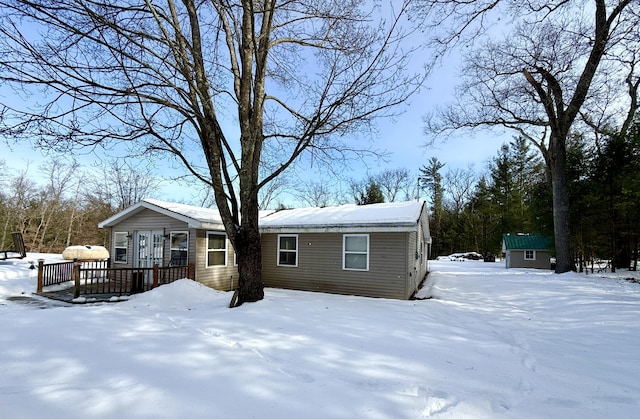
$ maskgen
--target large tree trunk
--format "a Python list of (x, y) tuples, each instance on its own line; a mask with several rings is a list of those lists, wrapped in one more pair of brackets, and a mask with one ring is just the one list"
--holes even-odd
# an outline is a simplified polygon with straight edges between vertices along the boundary
[(571, 248), (570, 235), (570, 219), (569, 202), (566, 177), (566, 141), (563, 139), (552, 138), (550, 142), (548, 163), (551, 175), (554, 225), (554, 234), (556, 257), (555, 273), (564, 273), (575, 269)]
[(234, 245), (237, 254), (239, 275), (237, 307), (246, 302), (254, 302), (262, 300), (264, 296), (264, 286), (261, 275), (262, 265), (261, 258), (262, 254), (261, 247), (261, 239), (258, 222), (259, 218), (258, 193), (257, 182), (258, 171), (257, 166), (250, 170), (242, 169), (240, 175), (241, 191), (240, 189), (241, 221), (240, 226), (235, 235)]
[(261, 243), (259, 231), (256, 223), (243, 223), (236, 236), (237, 248), (237, 255), (239, 276), (238, 289), (238, 298), (236, 304), (237, 307), (245, 302), (255, 302), (263, 299), (264, 295), (264, 287), (261, 275)]

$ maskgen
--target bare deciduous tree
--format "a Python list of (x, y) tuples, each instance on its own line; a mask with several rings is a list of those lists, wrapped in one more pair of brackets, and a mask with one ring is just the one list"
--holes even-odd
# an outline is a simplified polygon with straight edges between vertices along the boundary
[[(38, 223), (33, 241), (33, 251), (40, 252), (48, 252), (55, 244), (46, 239), (52, 227), (52, 220), (55, 214), (59, 213), (60, 208), (64, 205), (63, 198), (70, 188), (78, 181), (76, 177), (79, 165), (76, 161), (66, 163), (58, 159), (54, 159), (43, 164), (40, 169), (47, 179), (48, 183), (45, 188), (40, 191), (41, 196), (39, 200), (39, 212)], [(59, 237), (55, 233), (54, 236)]]
[(450, 206), (454, 214), (460, 214), (463, 210), (465, 205), (469, 202), (478, 179), (477, 175), (472, 167), (468, 167), (467, 169), (449, 169), (444, 176), (444, 184), (447, 185), (445, 196), (445, 204)]
[(100, 172), (94, 176), (90, 177), (86, 185), (96, 197), (105, 202), (109, 202), (117, 212), (123, 210), (145, 198), (155, 197), (155, 192), (162, 182), (146, 170), (134, 164), (128, 159), (113, 159), (100, 168)]
[[(21, 88), (46, 88), (49, 94), (40, 107), (22, 107), (4, 102), (5, 123), (21, 121), (10, 128), (12, 132), (38, 137), (40, 143), (61, 149), (76, 144), (92, 146), (124, 141), (142, 153), (167, 153), (183, 164), (190, 174), (211, 187), (229, 239), (236, 251), (240, 278), (238, 303), (261, 300), (264, 294), (261, 276), (261, 245), (258, 227), (258, 192), (307, 151), (315, 158), (332, 159), (347, 150), (363, 150), (367, 147), (346, 147), (344, 142), (354, 130), (366, 130), (377, 117), (388, 115), (421, 85), (425, 74), (409, 75), (404, 72), (411, 51), (401, 49), (405, 33), (401, 27), (410, 1), (389, 2), (379, 25), (371, 19), (377, 14), (364, 9), (369, 3), (356, 0), (262, 0), (210, 1), (138, 0), (124, 3), (107, 0), (0, 0), (0, 80)], [(261, 178), (259, 169), (264, 149), (279, 149), (279, 165)]]
[(334, 194), (326, 182), (312, 182), (314, 181), (303, 184), (298, 190), (299, 195), (301, 200), (308, 205), (314, 207), (327, 207), (332, 201)]
[(388, 169), (383, 171), (375, 176), (376, 183), (379, 185), (385, 197), (385, 202), (394, 202), (399, 199), (408, 200), (412, 197), (411, 191), (417, 181), (417, 180), (410, 178), (409, 171), (405, 168), (398, 169)]
[(25, 243), (29, 251), (34, 241), (34, 233), (30, 231), (30, 221), (34, 214), (31, 214), (31, 205), (38, 193), (38, 187), (28, 174), (28, 167), (26, 167), (10, 182), (8, 187), (5, 191), (4, 197), (6, 198), (5, 217), (2, 234), (2, 242), (6, 244), (11, 232), (18, 231), (25, 235)]
[(267, 209), (272, 208), (278, 197), (288, 188), (290, 183), (288, 178), (281, 176), (275, 178), (261, 188), (259, 192), (259, 209)]

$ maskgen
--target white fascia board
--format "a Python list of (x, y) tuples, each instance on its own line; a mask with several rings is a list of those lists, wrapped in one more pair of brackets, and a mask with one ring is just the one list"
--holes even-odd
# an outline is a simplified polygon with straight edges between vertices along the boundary
[(396, 232), (411, 232), (416, 230), (416, 224), (412, 224), (410, 225), (391, 225), (393, 226), (375, 225), (371, 226), (357, 225), (325, 226), (293, 226), (271, 227), (260, 227), (260, 234), (283, 233), (287, 234), (296, 233), (373, 233)]
[(217, 223), (204, 222), (200, 222), (196, 227), (195, 223), (194, 225), (189, 225), (189, 228), (203, 229), (207, 230), (216, 231), (221, 231), (225, 232), (225, 228), (223, 224)]

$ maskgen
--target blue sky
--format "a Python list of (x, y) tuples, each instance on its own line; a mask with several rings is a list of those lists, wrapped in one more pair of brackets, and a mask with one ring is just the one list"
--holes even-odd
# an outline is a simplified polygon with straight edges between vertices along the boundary
[[(512, 134), (508, 133), (504, 134), (457, 132), (445, 140), (438, 140), (433, 146), (427, 147), (425, 145), (429, 139), (424, 133), (423, 116), (437, 106), (446, 103), (452, 96), (456, 81), (454, 69), (442, 67), (435, 71), (426, 83), (426, 88), (411, 98), (409, 103), (402, 108), (404, 113), (393, 120), (382, 120), (378, 121), (379, 131), (377, 137), (373, 140), (372, 147), (386, 150), (390, 153), (386, 162), (373, 159), (349, 162), (347, 171), (343, 173), (344, 178), (363, 179), (368, 175), (374, 175), (386, 169), (406, 168), (417, 176), (418, 169), (432, 157), (436, 157), (447, 166), (443, 170), (460, 168), (464, 169), (472, 164), (477, 172), (484, 171), (487, 161), (498, 153), (500, 145), (511, 140)], [(41, 150), (33, 149), (30, 144), (11, 144), (0, 156), (0, 160), (4, 160), (9, 169), (14, 173), (27, 169), (34, 180), (43, 182), (37, 168), (45, 161), (51, 158), (51, 154)], [(193, 203), (198, 203), (194, 196), (199, 191), (192, 185), (166, 182), (155, 198)], [(100, 166), (103, 155), (98, 152), (88, 152), (74, 156), (87, 170), (93, 165)], [(315, 180), (328, 181), (330, 177), (325, 171), (302, 167)], [(150, 173), (154, 173), (156, 169), (150, 168)], [(179, 172), (169, 171), (175, 175)]]
[[(453, 97), (458, 75), (458, 57), (454, 54), (433, 70), (422, 91), (410, 98), (409, 102), (398, 109), (402, 114), (393, 120), (384, 119), (378, 121), (378, 135), (373, 139), (372, 148), (385, 150), (389, 153), (387, 161), (371, 159), (349, 161), (348, 169), (340, 170), (344, 179), (363, 179), (370, 175), (375, 175), (386, 169), (395, 169), (404, 168), (417, 177), (419, 168), (428, 162), (431, 157), (436, 157), (445, 164), (444, 170), (461, 168), (465, 169), (471, 164), (478, 173), (484, 171), (487, 160), (496, 155), (502, 143), (510, 141), (512, 137), (511, 133), (502, 134), (458, 132), (453, 134), (445, 141), (437, 140), (433, 146), (425, 147), (426, 143), (430, 140), (424, 133), (423, 117), (437, 106), (444, 105)], [(42, 150), (36, 150), (29, 144), (10, 144), (0, 156), (0, 160), (4, 160), (11, 174), (22, 172), (28, 167), (29, 174), (35, 181), (44, 182), (37, 168), (53, 156)], [(198, 204), (199, 200), (195, 198), (199, 190), (191, 183), (165, 182), (154, 198)], [(305, 167), (301, 167), (298, 173), (304, 173), (303, 177), (314, 181), (329, 182), (336, 188), (348, 189), (347, 181), (336, 185), (335, 176), (328, 174), (327, 170)], [(85, 170), (90, 170), (92, 166), (100, 166), (105, 156), (100, 152), (87, 152), (83, 154), (74, 154), (75, 159), (84, 166)], [(149, 168), (149, 174), (171, 175), (178, 176), (180, 171), (169, 168), (167, 164), (159, 163), (161, 169)], [(415, 62), (429, 59), (428, 55), (418, 56)], [(289, 206), (297, 203), (283, 202)], [(284, 200), (295, 199), (290, 197)]]

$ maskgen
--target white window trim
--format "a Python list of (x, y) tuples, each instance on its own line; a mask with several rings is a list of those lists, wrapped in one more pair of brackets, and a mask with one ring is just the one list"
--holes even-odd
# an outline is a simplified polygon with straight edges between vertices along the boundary
[[(207, 269), (226, 267), (228, 263), (227, 260), (228, 242), (226, 233), (211, 231), (206, 232), (206, 259), (205, 264)], [(209, 241), (209, 236), (212, 235), (224, 236), (224, 249), (211, 249), (208, 247)], [(224, 265), (209, 265), (209, 252), (224, 252)]]
[[(129, 233), (127, 232), (114, 232), (114, 257), (113, 262), (115, 263), (122, 264), (126, 264), (128, 263), (128, 259), (129, 251), (128, 253), (129, 241)], [(116, 253), (116, 249), (125, 249), (125, 261), (120, 261), (116, 260), (115, 255), (117, 252)], [(116, 243), (117, 243), (116, 236), (119, 235), (124, 235), (126, 240), (126, 242), (125, 246), (117, 246)]]
[[(297, 234), (279, 234), (277, 238), (277, 266), (288, 267), (294, 268), (298, 266), (298, 256), (299, 240)], [(282, 237), (295, 238), (296, 244), (295, 250), (284, 249), (284, 250), (280, 248), (280, 238)], [(281, 249), (286, 253), (295, 253), (295, 264), (292, 265), (288, 264), (281, 264), (280, 259)]]
[[(354, 271), (369, 271), (370, 263), (370, 238), (369, 234), (343, 234), (343, 244), (342, 253), (343, 265), (342, 263), (343, 270)], [(366, 237), (367, 244), (366, 255), (366, 268), (364, 269), (350, 268), (346, 267), (346, 254), (363, 254), (362, 252), (346, 252), (346, 243), (347, 237)]]
[(189, 261), (189, 232), (180, 230), (178, 231), (171, 231), (169, 237), (169, 254), (171, 259), (172, 250), (177, 250), (179, 251), (184, 249), (179, 248), (175, 248), (171, 246), (172, 241), (173, 242), (172, 238), (174, 234), (186, 234), (187, 238), (187, 244), (185, 249), (187, 258), (186, 256), (187, 264)]
[[(525, 250), (524, 253), (524, 260), (529, 260), (533, 261), (536, 260), (536, 251), (534, 250)], [(527, 257), (527, 253), (531, 251), (532, 257)]]

